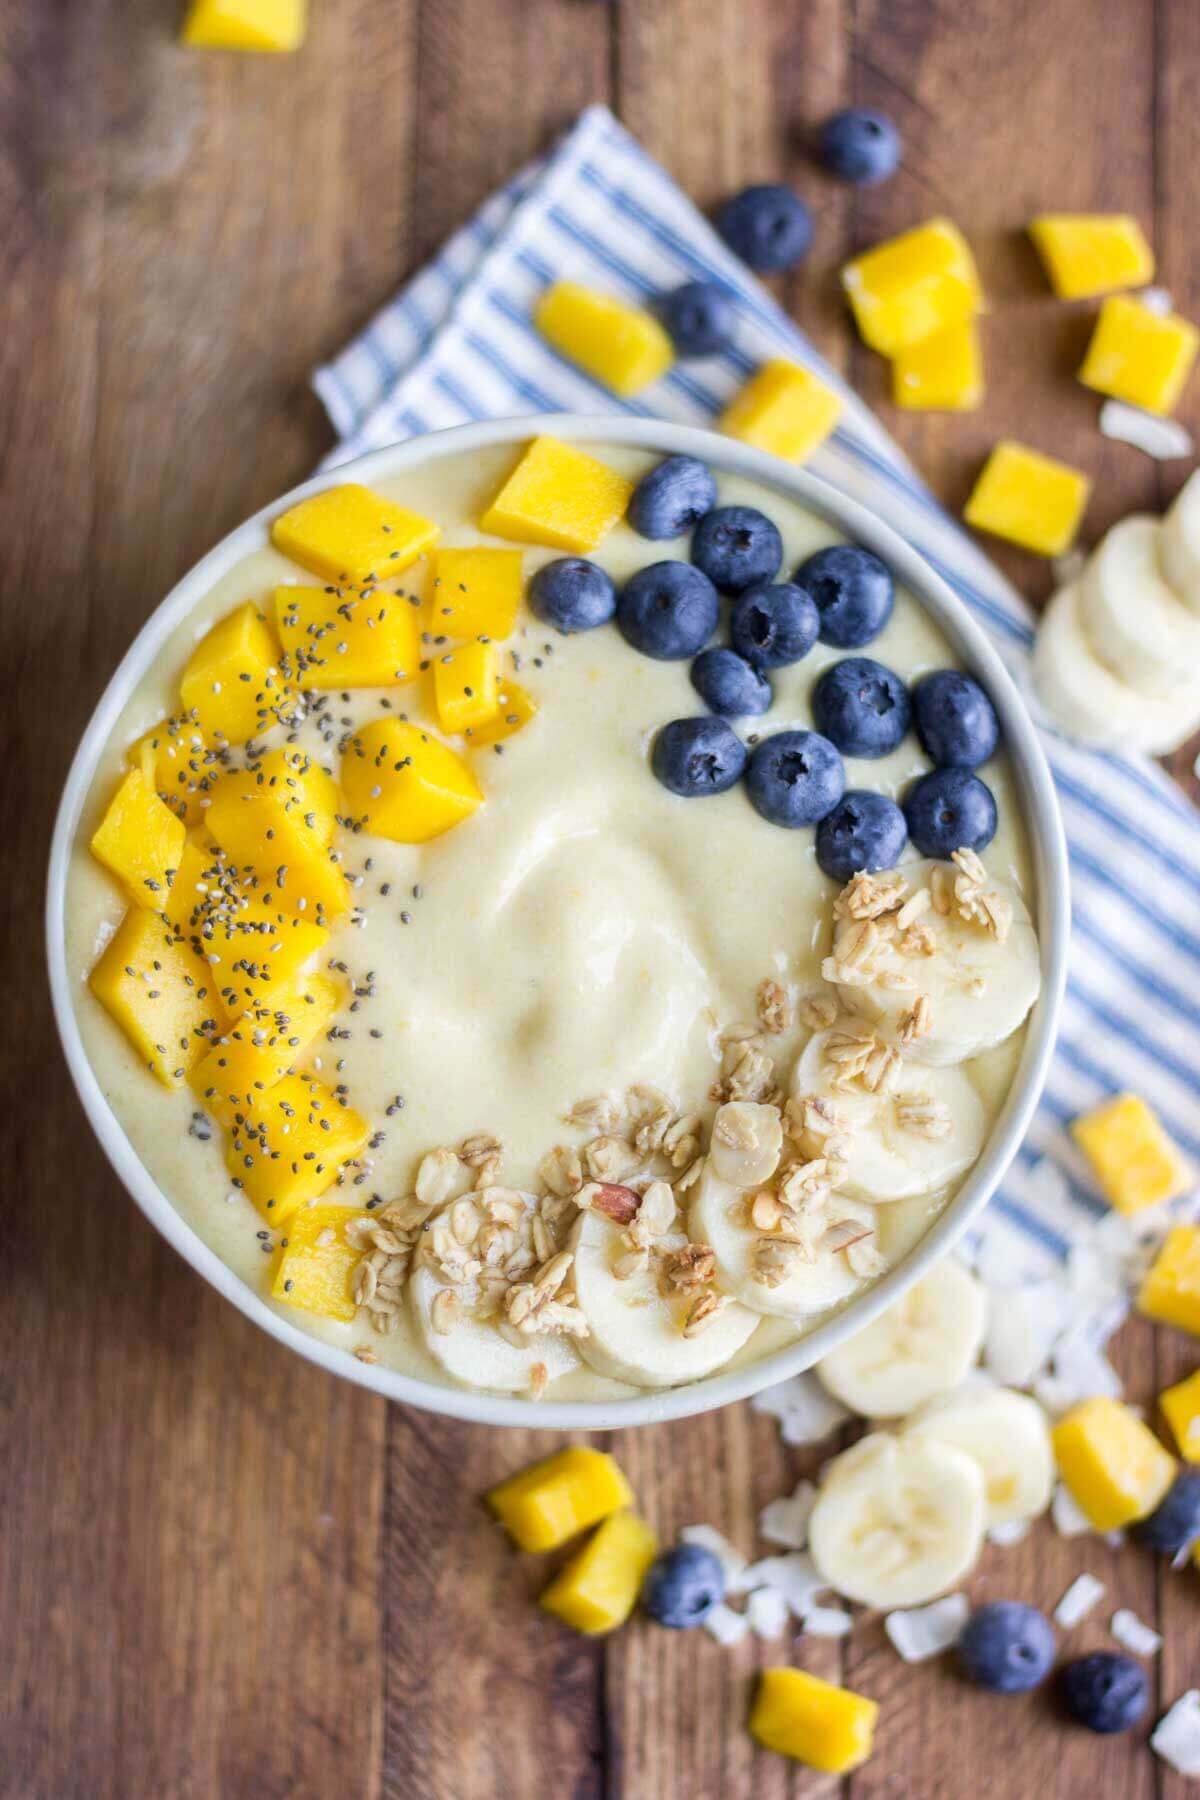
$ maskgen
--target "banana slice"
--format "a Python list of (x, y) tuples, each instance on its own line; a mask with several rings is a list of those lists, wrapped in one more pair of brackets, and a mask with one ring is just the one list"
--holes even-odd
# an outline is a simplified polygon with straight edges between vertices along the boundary
[(864, 1605), (881, 1609), (919, 1605), (954, 1587), (971, 1570), (982, 1548), (985, 1524), (984, 1480), (977, 1463), (963, 1451), (938, 1441), (873, 1434), (830, 1463), (808, 1526), (809, 1551), (820, 1575), (841, 1594)]
[[(509, 1327), (475, 1316), (478, 1294), (475, 1284), (455, 1285), (443, 1281), (432, 1266), (419, 1260), (410, 1275), (408, 1290), (411, 1310), (424, 1347), (447, 1375), (464, 1386), (508, 1393), (529, 1393), (542, 1385), (542, 1376), (534, 1374), (539, 1364), (545, 1369), (545, 1381), (552, 1381), (580, 1366), (574, 1340), (558, 1332), (524, 1336)], [(451, 1300), (439, 1299), (449, 1290)]]
[(963, 1451), (978, 1464), (985, 1483), (986, 1527), (1037, 1517), (1048, 1508), (1054, 1483), (1055, 1463), (1046, 1416), (1036, 1401), (1011, 1389), (968, 1386), (958, 1393), (945, 1395), (928, 1403), (905, 1427), (905, 1436), (946, 1444)]
[[(720, 1283), (751, 1311), (797, 1320), (808, 1319), (844, 1301), (864, 1284), (851, 1267), (844, 1250), (818, 1248), (811, 1260), (798, 1257), (783, 1279), (770, 1286), (755, 1260), (760, 1247), (770, 1241), (750, 1223), (746, 1208), (753, 1192), (720, 1179), (708, 1159), (688, 1219), (691, 1239), (707, 1244), (714, 1251)], [(875, 1233), (874, 1209), (840, 1197), (830, 1203), (829, 1222), (847, 1221), (861, 1227), (864, 1233)]]
[(828, 1391), (850, 1409), (869, 1418), (892, 1418), (905, 1416), (938, 1396), (960, 1386), (979, 1355), (986, 1321), (985, 1291), (959, 1263), (946, 1259), (871, 1323), (835, 1349), (817, 1365), (817, 1374)]
[[(929, 904), (908, 930), (880, 921), (885, 930), (871, 951), (871, 982), (838, 984), (844, 1005), (888, 1026), (898, 1025), (920, 1000), (926, 1002), (924, 1028), (905, 1049), (906, 1059), (942, 1066), (967, 1060), (1005, 1041), (1020, 1026), (1037, 998), (1041, 983), (1041, 958), (1036, 933), (1024, 902), (1011, 884), (989, 877), (983, 895), (997, 895), (1011, 921), (1003, 938), (954, 909), (942, 915)], [(953, 889), (961, 874), (954, 866), (928, 860), (904, 865), (901, 872), (911, 884), (911, 903), (918, 904), (922, 889), (928, 894), (935, 876)], [(862, 926), (852, 919), (841, 919), (835, 927), (832, 961), (839, 965), (847, 955), (853, 960), (853, 939)]]
[(1194, 682), (1200, 665), (1200, 616), (1181, 600), (1163, 576), (1160, 552), (1163, 529), (1158, 519), (1145, 515), (1131, 515), (1110, 529), (1089, 560), (1080, 585), (1080, 612), (1082, 627), (1098, 659), (1130, 686), (1150, 695), (1169, 695)]
[(1195, 612), (1200, 613), (1200, 470), (1190, 476), (1165, 516), (1161, 549), (1163, 571), (1174, 592)]
[(731, 1358), (748, 1340), (760, 1322), (757, 1315), (722, 1295), (720, 1309), (689, 1336), (684, 1331), (698, 1294), (672, 1291), (661, 1279), (653, 1254), (642, 1268), (618, 1277), (616, 1268), (629, 1253), (622, 1229), (594, 1209), (582, 1212), (572, 1235), (574, 1297), (588, 1324), (588, 1335), (579, 1341), (580, 1352), (588, 1364), (607, 1376), (635, 1385), (654, 1388), (667, 1387), (701, 1379)]
[(928, 1194), (952, 1182), (977, 1160), (986, 1132), (985, 1107), (970, 1080), (959, 1068), (930, 1066), (899, 1057), (885, 1083), (874, 1092), (847, 1073), (853, 1065), (836, 1060), (845, 1050), (854, 1057), (856, 1043), (868, 1048), (874, 1042), (868, 1028), (820, 1032), (810, 1040), (797, 1063), (792, 1080), (792, 1095), (819, 1102), (836, 1116), (839, 1135), (845, 1137), (840, 1193), (879, 1205)]
[(1041, 703), (1064, 734), (1083, 745), (1103, 749), (1132, 749), (1161, 754), (1179, 746), (1200, 723), (1200, 682), (1193, 680), (1170, 695), (1144, 695), (1119, 678), (1098, 658), (1082, 630), (1080, 588), (1071, 584), (1056, 593), (1040, 619), (1032, 659), (1033, 680)]

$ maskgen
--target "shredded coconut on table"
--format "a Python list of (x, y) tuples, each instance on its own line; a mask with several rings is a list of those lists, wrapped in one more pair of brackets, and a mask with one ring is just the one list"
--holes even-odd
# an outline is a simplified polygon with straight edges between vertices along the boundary
[(917, 1663), (938, 1655), (956, 1642), (969, 1615), (970, 1607), (966, 1594), (956, 1593), (937, 1600), (923, 1607), (893, 1611), (884, 1618), (885, 1630), (892, 1644), (906, 1663)]
[(1051, 1502), (1051, 1517), (1055, 1530), (1062, 1536), (1071, 1537), (1092, 1533), (1093, 1527), (1067, 1487), (1061, 1482), (1056, 1485)]
[(803, 1630), (810, 1636), (825, 1638), (837, 1638), (849, 1634), (853, 1623), (851, 1615), (838, 1608), (819, 1606), (810, 1608), (802, 1617)]
[(813, 1375), (801, 1374), (760, 1392), (751, 1401), (752, 1410), (779, 1420), (782, 1440), (789, 1445), (800, 1446), (820, 1442), (852, 1418), (852, 1414), (832, 1398)]
[(808, 1523), (817, 1499), (817, 1488), (811, 1481), (801, 1480), (791, 1495), (778, 1498), (770, 1502), (759, 1515), (759, 1535), (765, 1540), (791, 1549), (802, 1550), (806, 1547)]
[(704, 1618), (703, 1627), (717, 1642), (726, 1647), (735, 1645), (745, 1637), (750, 1627), (748, 1615), (737, 1612), (723, 1603), (718, 1603)]
[(1155, 460), (1170, 460), (1193, 456), (1195, 447), (1191, 433), (1178, 421), (1160, 417), (1120, 401), (1109, 399), (1102, 405), (1099, 418), (1099, 430), (1107, 437), (1139, 449)]
[(1200, 1690), (1190, 1688), (1177, 1700), (1160, 1721), (1150, 1739), (1150, 1746), (1159, 1757), (1185, 1776), (1200, 1776)]
[(1053, 1615), (1056, 1622), (1066, 1629), (1072, 1628), (1081, 1622), (1100, 1600), (1106, 1591), (1103, 1583), (1090, 1574), (1084, 1572), (1068, 1588), (1058, 1603)]
[(1136, 1655), (1149, 1656), (1156, 1654), (1162, 1648), (1163, 1638), (1159, 1633), (1147, 1625), (1129, 1609), (1118, 1609), (1113, 1615), (1110, 1625), (1112, 1636), (1127, 1649)]
[(760, 1587), (749, 1594), (746, 1609), (746, 1616), (751, 1630), (761, 1639), (772, 1640), (780, 1638), (786, 1630), (789, 1615), (787, 1603), (783, 1594), (776, 1589)]

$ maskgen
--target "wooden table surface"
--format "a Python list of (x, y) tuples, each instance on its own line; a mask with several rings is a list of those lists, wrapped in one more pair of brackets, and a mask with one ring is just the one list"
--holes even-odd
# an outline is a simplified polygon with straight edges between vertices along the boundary
[[(218, 1299), (155, 1235), (106, 1167), (67, 1084), (41, 976), (40, 917), (48, 828), (73, 742), (132, 633), (177, 577), (226, 530), (308, 472), (330, 439), (306, 378), (485, 195), (592, 100), (607, 100), (703, 206), (750, 179), (792, 179), (818, 214), (817, 248), (781, 294), (805, 328), (881, 410), (948, 504), (958, 506), (990, 441), (1012, 433), (1094, 474), (1090, 536), (1132, 507), (1160, 507), (1186, 474), (1098, 436), (1095, 400), (1071, 380), (1093, 311), (1050, 301), (1020, 227), (1038, 208), (1131, 210), (1148, 227), (1180, 309), (1199, 313), (1200, 6), (1178, 0), (315, 0), (308, 49), (282, 60), (187, 53), (173, 42), (177, 0), (0, 0), (0, 438), (6, 752), (0, 770), (6, 864), (4, 1090), (9, 1148), (3, 1255), (0, 1793), (26, 1800), (385, 1795), (401, 1800), (829, 1795), (840, 1785), (753, 1750), (743, 1728), (751, 1671), (782, 1651), (632, 1627), (597, 1645), (555, 1628), (529, 1605), (543, 1571), (510, 1551), (480, 1515), (479, 1491), (559, 1441), (548, 1433), (490, 1433), (388, 1405), (289, 1356)], [(1063, 1800), (1147, 1800), (1185, 1789), (1144, 1747), (1148, 1729), (1108, 1742), (1061, 1725), (1047, 1696), (989, 1702), (939, 1668), (906, 1668), (867, 1619), (844, 1644), (800, 1643), (795, 1658), (880, 1700), (879, 1752), (845, 1791), (918, 1800), (1051, 1790)], [(846, 253), (936, 211), (956, 216), (976, 245), (992, 309), (985, 325), (988, 399), (978, 416), (896, 418), (881, 367), (848, 333), (832, 274)], [(813, 1465), (745, 1407), (611, 1441), (660, 1532), (708, 1519), (750, 1548), (756, 1510)], [(1200, 1678), (1200, 1588), (1135, 1554), (1042, 1529), (1016, 1549), (988, 1551), (971, 1592), (1052, 1603), (1083, 1567), (1167, 1636), (1154, 1672), (1156, 1711)], [(810, 123), (849, 100), (886, 107), (906, 135), (905, 169), (882, 190), (854, 194), (823, 181), (804, 152)], [(1185, 1341), (1132, 1326), (1116, 1353), (1134, 1396), (1144, 1400), (1196, 1362)], [(1036, 600), (1048, 587), (1046, 567), (1013, 553), (1000, 558)], [(1103, 1643), (1108, 1606), (1071, 1641)], [(1200, 380), (1182, 414), (1200, 428)]]

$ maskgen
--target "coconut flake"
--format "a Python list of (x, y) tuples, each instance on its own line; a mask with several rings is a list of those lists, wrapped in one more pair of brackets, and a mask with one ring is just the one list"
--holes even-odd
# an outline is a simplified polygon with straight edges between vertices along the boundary
[(1195, 448), (1194, 441), (1188, 430), (1177, 421), (1155, 415), (1121, 401), (1107, 399), (1100, 410), (1099, 429), (1106, 437), (1131, 445), (1156, 460), (1170, 460), (1192, 456)]
[(1038, 1378), (1034, 1381), (1032, 1389), (1033, 1396), (1048, 1414), (1053, 1418), (1057, 1418), (1071, 1409), (1077, 1403), (1077, 1396), (1074, 1388), (1052, 1376), (1047, 1375)]
[(804, 1613), (802, 1623), (806, 1634), (822, 1638), (837, 1638), (847, 1635), (852, 1627), (852, 1616), (839, 1608), (816, 1606)]
[(788, 1619), (788, 1607), (784, 1595), (776, 1589), (761, 1586), (750, 1594), (747, 1602), (746, 1613), (750, 1628), (760, 1639), (773, 1640), (780, 1638), (786, 1630)]
[(759, 1525), (760, 1536), (765, 1540), (791, 1549), (802, 1550), (806, 1547), (808, 1522), (816, 1502), (817, 1488), (811, 1481), (801, 1480), (790, 1496), (782, 1496), (769, 1503), (760, 1514)]
[(1094, 1528), (1064, 1483), (1057, 1483), (1051, 1502), (1051, 1518), (1055, 1529), (1060, 1535), (1071, 1537), (1091, 1533)]
[(750, 1401), (754, 1410), (774, 1417), (779, 1421), (783, 1442), (797, 1447), (820, 1442), (852, 1417), (851, 1413), (834, 1400), (813, 1376), (802, 1373), (761, 1392)]
[(722, 1602), (712, 1608), (702, 1622), (705, 1630), (721, 1644), (727, 1647), (737, 1644), (745, 1637), (750, 1627), (749, 1618), (744, 1614), (736, 1612)]
[(1072, 1583), (1063, 1595), (1053, 1615), (1056, 1622), (1067, 1629), (1074, 1627), (1089, 1613), (1103, 1596), (1106, 1590), (1104, 1584), (1091, 1574), (1084, 1572)]
[(803, 1617), (818, 1595), (829, 1590), (829, 1584), (819, 1573), (810, 1556), (803, 1552), (794, 1553), (762, 1559), (748, 1566), (741, 1577), (738, 1591), (751, 1591), (758, 1588), (770, 1588), (782, 1594), (790, 1610), (799, 1617)]
[(697, 1545), (712, 1552), (721, 1564), (728, 1593), (739, 1591), (738, 1585), (747, 1567), (747, 1559), (727, 1538), (706, 1523), (684, 1527), (679, 1534), (681, 1541)]
[(1055, 1347), (1052, 1360), (1052, 1374), (1063, 1390), (1072, 1394), (1071, 1405), (1101, 1395), (1118, 1399), (1124, 1390), (1121, 1377), (1096, 1344), (1080, 1329), (1074, 1327), (1061, 1337)]
[(1156, 1654), (1162, 1647), (1163, 1637), (1128, 1609), (1119, 1609), (1112, 1617), (1110, 1628), (1113, 1637), (1126, 1648), (1137, 1655), (1148, 1656)]
[(1150, 1739), (1150, 1746), (1159, 1757), (1185, 1776), (1200, 1776), (1200, 1689), (1186, 1690), (1160, 1721)]
[(937, 1600), (923, 1607), (894, 1611), (886, 1615), (884, 1622), (885, 1630), (894, 1647), (906, 1663), (918, 1663), (939, 1654), (956, 1642), (968, 1617), (970, 1608), (966, 1594), (956, 1593)]
[(1070, 1312), (1070, 1299), (1064, 1283), (1054, 1278), (1047, 1278), (1016, 1289), (989, 1291), (987, 1322), (983, 1353), (984, 1368), (1002, 1385), (1027, 1388), (1045, 1370), (1056, 1340), (1066, 1325)]
[(1151, 286), (1140, 291), (1136, 296), (1142, 306), (1157, 316), (1164, 317), (1170, 316), (1173, 310), (1173, 298), (1168, 290), (1160, 286)]
[(1028, 1535), (1031, 1522), (1027, 1519), (1018, 1519), (1000, 1523), (989, 1528), (986, 1534), (988, 1541), (999, 1547), (1010, 1547), (1022, 1542)]

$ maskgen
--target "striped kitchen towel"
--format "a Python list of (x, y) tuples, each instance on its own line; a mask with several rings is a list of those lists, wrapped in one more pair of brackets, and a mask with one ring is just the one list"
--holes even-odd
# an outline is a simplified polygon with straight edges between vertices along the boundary
[[(329, 465), (423, 432), (472, 420), (560, 410), (621, 412), (707, 425), (764, 357), (782, 355), (810, 366), (846, 396), (840, 427), (812, 464), (823, 478), (883, 516), (928, 559), (987, 626), (1010, 667), (1023, 678), (1032, 631), (1028, 606), (938, 504), (883, 429), (717, 236), (683, 193), (605, 108), (588, 109), (556, 148), (496, 193), (334, 362), (314, 379), (340, 441)], [(994, 1283), (1048, 1276), (1061, 1268), (1103, 1215), (1064, 1127), (1067, 1121), (1117, 1088), (1132, 1087), (1148, 1096), (1177, 1140), (1200, 1162), (1200, 1119), (1196, 1103), (1200, 1050), (1200, 817), (1151, 761), (1086, 752), (1048, 733), (1045, 740), (1062, 805), (1072, 864), (1073, 951), (1060, 1039), (1045, 1095), (1026, 1143), (969, 1247)], [(531, 327), (532, 306), (547, 284), (564, 275), (638, 301), (697, 277), (715, 277), (737, 293), (741, 320), (736, 347), (725, 355), (682, 363), (635, 401), (620, 401), (556, 354)]]

